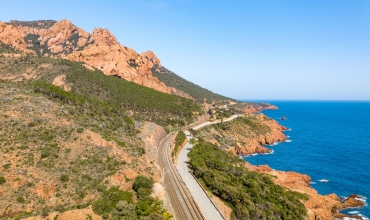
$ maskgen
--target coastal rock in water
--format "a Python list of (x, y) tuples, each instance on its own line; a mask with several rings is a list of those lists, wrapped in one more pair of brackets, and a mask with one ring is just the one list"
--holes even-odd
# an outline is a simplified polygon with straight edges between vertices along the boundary
[(267, 165), (254, 166), (246, 161), (246, 166), (249, 170), (272, 175), (277, 178), (273, 178), (274, 182), (279, 185), (287, 188), (293, 191), (296, 191), (308, 195), (309, 199), (303, 202), (308, 211), (308, 220), (319, 220), (336, 219), (342, 219), (346, 217), (354, 219), (362, 219), (362, 216), (350, 216), (339, 213), (339, 209), (340, 210), (352, 207), (359, 207), (364, 205), (364, 203), (358, 199), (362, 198), (357, 195), (351, 195), (342, 203), (338, 196), (334, 193), (327, 195), (321, 195), (314, 189), (309, 185), (311, 179), (308, 175), (302, 174), (295, 172), (291, 172), (277, 171), (273, 170)]
[(359, 196), (355, 194), (351, 194), (347, 199), (345, 199), (343, 203), (342, 203), (340, 208), (343, 209), (359, 207), (361, 207), (365, 205), (363, 201), (360, 200), (364, 197)]

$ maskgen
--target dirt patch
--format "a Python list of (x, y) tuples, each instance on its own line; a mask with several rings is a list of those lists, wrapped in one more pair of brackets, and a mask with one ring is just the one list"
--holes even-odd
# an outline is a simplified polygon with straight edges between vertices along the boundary
[(53, 85), (61, 87), (62, 89), (68, 92), (71, 90), (71, 86), (70, 85), (66, 83), (66, 76), (64, 75), (60, 75), (58, 76), (54, 79), (52, 83)]

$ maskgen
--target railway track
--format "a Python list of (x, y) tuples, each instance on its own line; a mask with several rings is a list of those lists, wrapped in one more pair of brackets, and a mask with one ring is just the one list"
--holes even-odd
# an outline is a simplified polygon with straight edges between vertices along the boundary
[(201, 213), (199, 208), (187, 188), (177, 170), (172, 161), (170, 153), (170, 148), (171, 140), (173, 135), (171, 134), (164, 139), (162, 141), (159, 146), (159, 153), (158, 155), (159, 163), (163, 171), (162, 175), (163, 177), (164, 185), (169, 198), (176, 220), (188, 220), (192, 219), (197, 220), (203, 220), (205, 219)]

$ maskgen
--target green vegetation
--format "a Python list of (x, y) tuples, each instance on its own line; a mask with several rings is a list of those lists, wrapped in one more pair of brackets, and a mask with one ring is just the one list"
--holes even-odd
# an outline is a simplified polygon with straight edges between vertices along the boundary
[(245, 117), (240, 117), (235, 120), (235, 122), (230, 122), (233, 123), (239, 123), (247, 125), (255, 132), (256, 132), (259, 134), (265, 134), (272, 131), (271, 130), (268, 126), (267, 126), (263, 124), (258, 120), (255, 117), (251, 116), (243, 116)]
[[(136, 135), (136, 130), (133, 120), (122, 110), (116, 110), (109, 105), (98, 105), (101, 101), (86, 99), (76, 94), (68, 93), (61, 89), (45, 82), (35, 81), (29, 85), (0, 81), (0, 105), (2, 109), (0, 116), (0, 159), (3, 163), (1, 167), (6, 175), (16, 176), (15, 181), (28, 181), (16, 189), (8, 185), (4, 177), (0, 177), (0, 184), (10, 192), (0, 198), (0, 202), (10, 204), (9, 208), (16, 211), (21, 216), (25, 216), (22, 200), (17, 198), (23, 197), (26, 203), (33, 206), (35, 210), (60, 211), (85, 207), (95, 202), (88, 200), (88, 196), (94, 195), (96, 199), (107, 198), (115, 203), (122, 198), (132, 203), (132, 199), (127, 199), (127, 192), (114, 197), (115, 193), (107, 189), (111, 188), (110, 180), (111, 176), (117, 173), (124, 175), (121, 171), (129, 168), (135, 170), (144, 169), (147, 175), (151, 174), (151, 167), (140, 164), (140, 155), (144, 153), (141, 140)], [(32, 192), (42, 183), (60, 182), (53, 189), (53, 196), (57, 197), (60, 202), (53, 207), (46, 206), (47, 202)], [(122, 158), (130, 155), (134, 158), (128, 165)], [(109, 146), (115, 143), (119, 146), (113, 153)], [(41, 187), (49, 187), (49, 185), (41, 185)], [(31, 215), (41, 214), (36, 212)], [(103, 140), (104, 134), (107, 139)], [(114, 203), (111, 207), (115, 208)], [(13, 114), (17, 114), (15, 118)]]
[(68, 182), (69, 180), (69, 176), (64, 174), (65, 175), (61, 175), (60, 178), (61, 182)]
[(153, 67), (152, 74), (165, 84), (167, 86), (173, 87), (184, 92), (185, 92), (191, 96), (196, 100), (199, 102), (203, 103), (204, 99), (206, 98), (209, 103), (213, 100), (216, 101), (228, 100), (232, 100), (232, 99), (212, 92), (197, 85), (191, 82), (186, 80), (165, 68), (163, 67), (160, 68), (160, 72), (155, 71), (157, 67)]
[[(203, 112), (200, 105), (191, 100), (174, 95), (166, 94), (116, 77), (104, 75), (100, 70), (92, 71), (87, 69), (80, 63), (59, 59), (31, 56), (29, 55), (18, 58), (6, 58), (0, 62), (0, 74), (4, 77), (14, 77), (19, 81), (35, 81), (35, 90), (67, 103), (79, 106), (83, 105), (92, 106), (91, 108), (98, 107), (99, 111), (104, 110), (109, 110), (105, 114), (121, 115), (125, 112), (129, 112), (133, 114), (133, 118), (140, 121), (153, 121), (160, 125), (165, 126), (183, 125), (193, 122), (195, 117), (192, 112)], [(71, 87), (71, 92), (60, 91), (47, 83), (51, 84), (56, 77), (61, 75), (65, 75), (65, 84)], [(35, 77), (30, 80), (24, 77), (23, 73), (31, 70), (35, 71)]]
[[(5, 24), (10, 24), (14, 26), (22, 26), (34, 28), (38, 28), (39, 27), (44, 28), (48, 28), (54, 25), (57, 21), (53, 20), (45, 20), (27, 21), (22, 21), (12, 20), (9, 22)], [(42, 25), (39, 24), (42, 23)]]
[(192, 149), (189, 154), (190, 162), (190, 166), (195, 175), (204, 186), (207, 189), (227, 203), (233, 210), (232, 216), (237, 219), (304, 219), (307, 215), (307, 211), (301, 201), (309, 198), (305, 195), (291, 191), (277, 185), (273, 182), (270, 176), (249, 171), (244, 165), (244, 161), (228, 152), (223, 151), (216, 146), (201, 140)]
[(25, 199), (24, 198), (20, 196), (20, 197), (17, 198), (17, 202), (19, 203), (23, 203), (21, 204), (25, 203)]
[(6, 181), (5, 177), (1, 176), (0, 177), (0, 185), (4, 184), (5, 182), (6, 184)]
[[(90, 121), (89, 126), (91, 130), (101, 133), (103, 136), (114, 139), (114, 136), (111, 135), (114, 130), (118, 137), (120, 132), (124, 132), (130, 135), (135, 135), (138, 133), (135, 129), (133, 121), (128, 117), (126, 113), (123, 109), (113, 105), (94, 99), (87, 99), (82, 96), (72, 92), (67, 92), (60, 88), (51, 84), (40, 81), (34, 81), (31, 85), (35, 92), (44, 94), (65, 104), (73, 105), (75, 107), (68, 112), (73, 115), (79, 118), (83, 121)], [(77, 129), (77, 133), (81, 133), (85, 130), (81, 127)], [(91, 117), (94, 117), (95, 121), (91, 121)], [(87, 116), (88, 118), (84, 118)]]
[(120, 200), (121, 201), (125, 201), (129, 203), (133, 203), (132, 197), (132, 193), (119, 190), (118, 187), (113, 187), (103, 193), (103, 198), (93, 203), (92, 208), (94, 212), (95, 213), (99, 215), (108, 214), (112, 212)]
[(151, 189), (153, 187), (154, 181), (152, 178), (145, 177), (145, 176), (140, 175), (136, 177), (133, 184), (133, 190), (135, 190), (137, 192), (140, 188), (144, 188)]
[[(145, 177), (145, 176), (140, 175), (135, 178), (133, 185), (133, 189), (137, 194), (139, 200), (134, 204), (132, 199), (133, 195), (132, 193), (119, 190), (118, 187), (113, 187), (108, 190), (104, 191), (102, 198), (96, 201), (92, 204), (92, 208), (95, 214), (102, 215), (106, 219), (114, 220), (123, 219), (131, 220), (140, 219), (171, 219), (172, 216), (164, 210), (162, 202), (157, 199), (150, 196), (154, 182), (152, 178)], [(154, 216), (157, 218), (152, 218)]]
[(20, 52), (15, 50), (9, 45), (5, 44), (0, 41), (0, 53), (13, 54), (20, 53)]
[(173, 155), (177, 155), (179, 148), (179, 146), (180, 148), (186, 139), (186, 136), (184, 132), (183, 131), (179, 131), (176, 136), (175, 139), (175, 146), (173, 151)]

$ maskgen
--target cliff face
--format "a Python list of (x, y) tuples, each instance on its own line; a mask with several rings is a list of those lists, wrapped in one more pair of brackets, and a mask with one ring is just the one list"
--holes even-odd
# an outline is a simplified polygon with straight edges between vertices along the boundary
[(32, 51), (27, 49), (27, 46), (24, 40), (22, 35), (18, 30), (17, 28), (12, 25), (5, 24), (4, 22), (0, 22), (0, 41), (5, 44), (9, 45), (16, 50), (17, 50), (30, 53), (35, 53)]
[[(118, 43), (114, 36), (106, 29), (97, 28), (93, 30), (92, 39), (94, 43), (89, 45), (83, 50), (74, 52), (66, 57), (68, 59), (80, 62), (84, 62), (100, 70), (106, 74), (116, 76), (165, 93), (170, 93), (170, 90), (151, 73), (151, 69), (154, 65), (151, 60), (138, 54), (132, 49), (125, 47)], [(158, 58), (152, 53), (155, 58), (153, 58), (154, 62), (159, 62)]]
[(35, 53), (43, 56), (54, 57), (58, 57), (85, 63), (100, 70), (107, 75), (113, 75), (165, 93), (171, 93), (171, 91), (167, 86), (152, 75), (151, 69), (154, 67), (160, 68), (161, 65), (159, 60), (152, 51), (145, 52), (140, 55), (133, 50), (129, 48), (122, 46), (111, 33), (107, 29), (95, 28), (92, 34), (89, 33), (77, 27), (68, 20), (62, 20), (57, 22), (53, 21), (42, 21), (26, 22), (12, 21), (7, 24), (2, 22), (0, 24), (0, 41), (11, 46), (17, 50), (29, 53)]
[(246, 165), (250, 170), (262, 173), (269, 174), (277, 178), (273, 179), (275, 183), (279, 185), (287, 188), (291, 190), (296, 191), (308, 195), (309, 199), (303, 202), (308, 211), (308, 220), (315, 220), (338, 219), (342, 219), (346, 217), (352, 219), (363, 219), (359, 216), (346, 216), (338, 212), (342, 209), (347, 209), (353, 207), (359, 207), (364, 205), (364, 203), (357, 199), (360, 197), (356, 195), (350, 195), (347, 199), (342, 202), (339, 197), (335, 194), (323, 195), (318, 194), (318, 192), (309, 185), (311, 179), (308, 175), (302, 174), (295, 172), (290, 172), (278, 171), (272, 170), (269, 166), (265, 165), (257, 166), (252, 165), (247, 162), (246, 161)]

